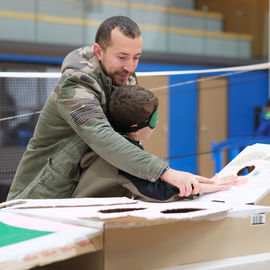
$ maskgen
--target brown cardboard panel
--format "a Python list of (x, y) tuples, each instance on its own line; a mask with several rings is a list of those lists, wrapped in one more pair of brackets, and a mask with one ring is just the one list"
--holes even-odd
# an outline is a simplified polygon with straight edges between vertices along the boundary
[(250, 217), (244, 218), (227, 218), (222, 220), (214, 221), (205, 220), (201, 221), (184, 221), (152, 226), (125, 228), (111, 228), (107, 229), (105, 224), (104, 242), (105, 270), (120, 269), (153, 269), (161, 267), (170, 267), (178, 265), (206, 261), (238, 256), (240, 256), (270, 251), (269, 241), (270, 239), (269, 215), (267, 213), (267, 220), (265, 225), (260, 225), (252, 226), (250, 222)]
[[(138, 83), (147, 89), (152, 90), (159, 100), (159, 106), (158, 123), (154, 133), (149, 140), (143, 141), (143, 145), (146, 150), (151, 153), (161, 158), (167, 158), (168, 154), (168, 76), (158, 76), (152, 77), (146, 76), (148, 77), (138, 77)], [(155, 88), (164, 87), (156, 91)]]
[[(207, 177), (212, 177), (214, 174), (214, 165), (211, 154), (211, 141), (221, 142), (227, 139), (228, 126), (227, 122), (228, 114), (227, 110), (228, 104), (228, 78), (212, 78), (209, 80), (210, 77), (204, 76), (200, 76), (201, 81), (198, 82), (198, 110), (197, 114), (198, 122), (197, 145), (197, 151), (205, 154), (197, 156), (197, 162), (198, 174)], [(217, 91), (213, 91), (214, 88)]]

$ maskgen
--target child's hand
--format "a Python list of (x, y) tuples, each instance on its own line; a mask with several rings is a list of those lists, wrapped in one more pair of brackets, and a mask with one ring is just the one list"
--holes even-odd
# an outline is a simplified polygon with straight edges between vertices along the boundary
[(218, 192), (218, 191), (227, 190), (231, 188), (231, 185), (223, 185), (209, 184), (201, 183), (200, 186), (200, 192), (204, 194)]
[(215, 182), (213, 184), (201, 183), (200, 184), (200, 192), (203, 193), (211, 193), (230, 189), (232, 185), (236, 182), (239, 177), (234, 175), (218, 178), (218, 176), (216, 175), (211, 179)]
[(219, 177), (216, 173), (215, 176), (211, 178), (215, 184), (220, 185), (233, 185), (239, 178), (239, 176), (235, 175), (231, 175), (223, 177)]

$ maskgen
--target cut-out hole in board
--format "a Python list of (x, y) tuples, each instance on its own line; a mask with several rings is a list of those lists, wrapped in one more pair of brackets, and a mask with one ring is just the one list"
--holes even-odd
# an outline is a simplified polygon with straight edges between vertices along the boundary
[(247, 166), (239, 170), (237, 174), (239, 176), (243, 176), (248, 174), (252, 172), (255, 168), (255, 166), (253, 165), (249, 166)]
[(162, 211), (161, 212), (161, 213), (166, 214), (170, 214), (185, 213), (194, 212), (203, 210), (207, 210), (206, 209), (196, 208), (183, 208), (181, 209), (170, 209)]
[(98, 211), (101, 213), (115, 213), (128, 212), (140, 210), (145, 210), (145, 208), (118, 208), (114, 209), (110, 209), (102, 210)]

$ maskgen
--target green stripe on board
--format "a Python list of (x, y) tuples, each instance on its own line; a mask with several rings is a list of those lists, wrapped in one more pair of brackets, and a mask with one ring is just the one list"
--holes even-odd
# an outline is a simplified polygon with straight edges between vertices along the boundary
[(1, 247), (17, 243), (35, 238), (53, 233), (53, 232), (42, 231), (27, 229), (17, 227), (8, 225), (1, 222), (0, 223), (0, 247)]

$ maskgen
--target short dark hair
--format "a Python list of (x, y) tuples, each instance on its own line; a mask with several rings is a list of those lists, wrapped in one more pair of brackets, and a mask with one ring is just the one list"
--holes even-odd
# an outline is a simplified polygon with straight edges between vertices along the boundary
[(97, 31), (95, 39), (95, 42), (99, 44), (103, 49), (105, 51), (110, 44), (111, 40), (111, 32), (114, 28), (118, 27), (123, 34), (134, 39), (135, 38), (141, 36), (141, 32), (137, 24), (129, 18), (125, 16), (115, 16), (108, 18), (101, 23)]
[(154, 93), (140, 86), (136, 85), (124, 85), (116, 88), (111, 95), (109, 104), (108, 109), (108, 119), (115, 131), (122, 133), (127, 133), (127, 132), (131, 126), (136, 124), (139, 125), (148, 121), (153, 113), (157, 108), (159, 104), (159, 100), (154, 94)]

